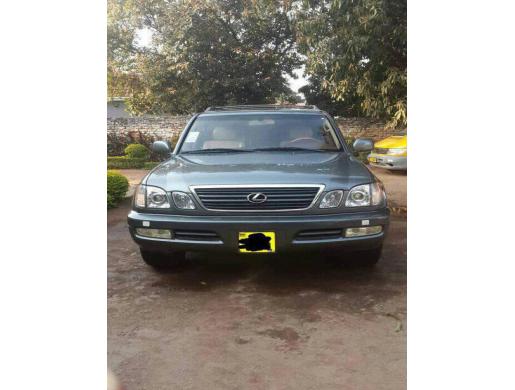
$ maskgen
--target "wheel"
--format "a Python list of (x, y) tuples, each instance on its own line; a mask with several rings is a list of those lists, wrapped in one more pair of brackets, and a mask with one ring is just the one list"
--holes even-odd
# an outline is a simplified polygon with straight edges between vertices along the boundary
[(141, 256), (145, 263), (157, 269), (161, 269), (174, 268), (184, 263), (185, 259), (185, 252), (175, 252), (167, 254), (155, 252), (145, 251), (147, 250), (140, 249)]

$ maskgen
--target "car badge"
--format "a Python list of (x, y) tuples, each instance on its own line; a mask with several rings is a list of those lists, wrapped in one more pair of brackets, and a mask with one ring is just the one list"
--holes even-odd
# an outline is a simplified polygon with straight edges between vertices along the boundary
[(252, 193), (247, 196), (247, 200), (252, 203), (262, 203), (266, 201), (267, 199), (267, 198), (266, 194), (262, 193)]

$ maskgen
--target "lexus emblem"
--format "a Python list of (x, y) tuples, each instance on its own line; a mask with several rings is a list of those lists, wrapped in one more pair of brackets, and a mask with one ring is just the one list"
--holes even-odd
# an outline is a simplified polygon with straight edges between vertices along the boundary
[(262, 203), (266, 201), (267, 199), (267, 198), (266, 194), (262, 193), (252, 193), (247, 196), (247, 200), (252, 203)]

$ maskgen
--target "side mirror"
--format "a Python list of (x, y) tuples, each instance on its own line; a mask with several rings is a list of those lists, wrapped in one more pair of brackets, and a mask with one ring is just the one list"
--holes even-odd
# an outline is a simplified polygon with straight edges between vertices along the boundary
[(374, 147), (374, 142), (370, 139), (363, 138), (359, 138), (357, 139), (356, 139), (353, 145), (353, 148), (355, 152), (367, 152), (372, 151)]
[(171, 150), (167, 142), (163, 141), (154, 141), (152, 145), (152, 151), (157, 154), (164, 154), (169, 155), (171, 154)]

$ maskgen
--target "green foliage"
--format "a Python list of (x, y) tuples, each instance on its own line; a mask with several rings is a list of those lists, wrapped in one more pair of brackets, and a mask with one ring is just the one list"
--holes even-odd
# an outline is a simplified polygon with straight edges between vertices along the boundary
[(138, 55), (131, 57), (142, 87), (132, 92), (127, 102), (128, 109), (134, 114), (153, 113), (189, 113), (202, 110), (211, 105), (273, 103), (277, 100), (289, 100), (294, 98), (284, 74), (292, 74), (293, 69), (301, 63), (295, 49), (295, 35), (292, 17), (291, 1), (275, 0), (187, 0), (170, 2), (166, 0), (155, 0), (142, 2), (109, 0), (118, 5), (112, 15), (111, 28), (107, 31), (115, 35), (109, 48), (117, 53), (123, 50), (134, 26), (143, 27), (152, 32), (152, 47), (136, 49)]
[(119, 203), (125, 196), (127, 192), (129, 187), (129, 183), (126, 177), (115, 171), (111, 171), (107, 170), (107, 207), (109, 208), (116, 207)]
[(132, 141), (130, 137), (124, 134), (114, 133), (107, 133), (107, 156), (120, 156), (124, 155), (124, 150)]
[(147, 160), (150, 156), (150, 150), (145, 146), (141, 144), (135, 143), (134, 144), (130, 144), (126, 147), (124, 151), (126, 156), (129, 158), (134, 159), (134, 158), (139, 159), (143, 159)]
[(321, 81), (322, 88), (336, 101), (341, 101), (350, 108), (354, 108), (357, 102), (364, 115), (375, 118), (386, 119), (389, 127), (405, 126), (407, 122), (407, 73), (406, 0), (363, 0), (359, 1), (341, 0), (304, 0), (298, 19), (298, 39), (300, 52), (307, 57), (306, 73), (317, 76)]
[(140, 169), (144, 168), (147, 159), (141, 158), (131, 158), (124, 156), (115, 156), (113, 157), (107, 157), (107, 169)]
[(304, 94), (306, 100), (306, 104), (314, 105), (334, 116), (339, 116), (354, 117), (363, 115), (360, 105), (359, 97), (354, 96), (350, 96), (344, 101), (336, 101), (327, 90), (323, 88), (321, 79), (315, 75), (310, 77), (308, 81), (308, 84), (300, 88), (299, 91)]
[[(140, 23), (137, 16), (134, 12), (134, 8), (135, 4), (134, 0), (108, 0), (107, 5), (107, 54), (108, 68), (126, 71), (133, 69), (137, 50), (134, 44), (137, 29), (141, 27)], [(121, 96), (119, 95), (109, 95), (112, 96)]]
[[(336, 115), (363, 116), (386, 120), (389, 127), (407, 126), (407, 11), (406, 0), (155, 0), (108, 0), (108, 74), (109, 96), (128, 95), (127, 108), (134, 114), (170, 113), (181, 114), (199, 111), (210, 105), (292, 102), (297, 99), (288, 87), (285, 76), (305, 61), (305, 73), (310, 76), (310, 84), (302, 89), (309, 104), (315, 104)], [(153, 36), (149, 47), (137, 46), (137, 29), (144, 29)]]
[[(156, 138), (150, 135), (147, 135), (141, 132), (133, 133), (132, 131), (130, 134), (108, 133), (107, 136), (107, 154), (109, 157), (116, 156), (122, 156), (125, 154), (125, 150), (127, 146), (133, 143), (137, 143), (145, 146), (150, 151), (151, 151), (152, 145)], [(172, 137), (163, 140), (169, 143), (170, 147), (173, 149), (178, 141), (179, 135), (173, 135)], [(151, 152), (149, 160), (153, 161), (161, 161), (168, 157)]]
[(146, 162), (143, 167), (143, 169), (150, 170), (154, 168), (160, 164), (159, 162)]

